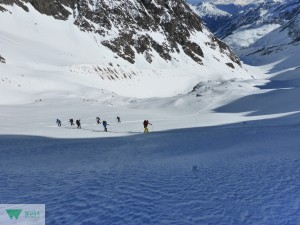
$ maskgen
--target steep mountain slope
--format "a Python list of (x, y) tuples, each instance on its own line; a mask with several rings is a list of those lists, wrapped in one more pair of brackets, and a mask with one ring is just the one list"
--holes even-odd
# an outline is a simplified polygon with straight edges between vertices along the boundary
[[(8, 77), (16, 83), (13, 92), (30, 92), (29, 89), (36, 93), (41, 91), (52, 92), (63, 85), (54, 83), (61, 82), (72, 83), (76, 91), (82, 85), (107, 89), (123, 95), (138, 97), (167, 96), (190, 91), (193, 86), (201, 80), (214, 79), (230, 79), (234, 77), (247, 77), (247, 72), (242, 67), (238, 58), (227, 45), (219, 40), (203, 26), (201, 22), (184, 1), (170, 1), (166, 2), (145, 0), (117, 1), (100, 0), (94, 1), (79, 0), (37, 1), (3, 0), (1, 4), (0, 20), (1, 56), (7, 60), (0, 68), (0, 75)], [(28, 86), (33, 80), (37, 80), (36, 85)], [(20, 75), (25, 75), (22, 83), (19, 79)], [(5, 86), (6, 91), (12, 87)], [(167, 81), (170, 85), (166, 86)]]
[(235, 4), (232, 3), (228, 4), (216, 4), (217, 8), (224, 11), (229, 13), (233, 15), (240, 13), (242, 13), (242, 12), (247, 10), (251, 8), (256, 4), (260, 2), (261, 1), (255, 1), (255, 2), (243, 5)]
[(216, 5), (211, 3), (203, 2), (198, 3), (200, 4), (194, 5), (196, 6), (191, 5), (191, 9), (203, 20), (208, 28), (214, 33), (223, 22), (232, 16), (231, 14), (222, 10), (218, 9)]
[(247, 4), (243, 5), (231, 3), (227, 3), (209, 2), (201, 1), (196, 4), (190, 4), (191, 9), (193, 10), (211, 31), (217, 35), (218, 35), (217, 31), (222, 27), (222, 29), (224, 29), (223, 27), (228, 24), (235, 15), (241, 13), (248, 10), (254, 6), (254, 4)]
[(293, 17), (299, 13), (300, 7), (300, 1), (298, 0), (286, 1), (288, 0), (268, 0), (244, 12), (234, 16), (224, 23), (216, 32), (217, 36), (222, 38), (222, 39), (236, 50), (247, 47), (255, 42), (267, 34), (280, 26), (285, 24), (290, 21)]
[(294, 16), (290, 21), (271, 32), (247, 48), (240, 51), (242, 57), (248, 62), (252, 64), (256, 64), (261, 65), (271, 63), (277, 63), (272, 72), (288, 70), (293, 74), (298, 73), (299, 69), (300, 40), (300, 13), (299, 13), (294, 15)]

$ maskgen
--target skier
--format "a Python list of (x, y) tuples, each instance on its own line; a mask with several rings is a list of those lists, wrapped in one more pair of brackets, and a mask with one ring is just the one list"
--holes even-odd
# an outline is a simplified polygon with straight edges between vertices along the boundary
[(149, 132), (148, 127), (149, 124), (152, 125), (148, 120), (144, 120), (143, 124), (144, 126), (144, 133), (148, 133)]
[(81, 129), (81, 125), (80, 120), (76, 120), (76, 124), (78, 129)]
[(59, 128), (60, 126), (61, 128), (61, 122), (58, 118), (56, 121), (56, 122)]
[(74, 120), (71, 118), (69, 121), (71, 126), (75, 125), (74, 124)]
[(104, 131), (107, 132), (107, 125), (110, 125), (105, 121), (102, 122), (104, 129)]
[(118, 115), (117, 118), (116, 118), (119, 124), (121, 121), (119, 116)]
[(101, 124), (100, 119), (99, 117), (96, 117), (96, 120), (97, 124)]

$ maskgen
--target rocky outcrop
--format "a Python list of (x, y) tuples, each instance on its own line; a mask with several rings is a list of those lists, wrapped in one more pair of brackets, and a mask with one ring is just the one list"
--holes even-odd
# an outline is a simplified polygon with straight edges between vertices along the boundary
[[(131, 63), (134, 64), (136, 59), (137, 54), (142, 54), (150, 64), (153, 60), (154, 50), (162, 58), (167, 61), (173, 60), (172, 53), (178, 53), (182, 51), (193, 60), (199, 64), (203, 64), (203, 59), (206, 55), (199, 43), (195, 42), (192, 37), (196, 32), (203, 32), (204, 27), (201, 21), (198, 17), (189, 7), (184, 0), (120, 0), (116, 1), (108, 0), (24, 0), (3, 0), (3, 4), (10, 4), (14, 3), (28, 11), (27, 4), (30, 4), (39, 12), (59, 20), (66, 20), (72, 15), (75, 23), (83, 32), (92, 32), (100, 36), (102, 40), (101, 43), (119, 56)], [(239, 59), (230, 49), (226, 44), (220, 41), (210, 33), (211, 43), (206, 45), (225, 54), (235, 63), (241, 65)]]
[[(141, 54), (145, 54), (148, 62), (151, 62), (151, 51), (154, 50), (165, 60), (171, 60), (171, 53), (179, 50), (178, 44), (183, 46), (184, 52), (198, 62), (201, 63), (202, 51), (199, 50), (200, 46), (194, 47), (189, 39), (191, 31), (202, 31), (202, 24), (191, 11), (184, 1), (157, 1), (141, 0), (139, 1), (116, 1), (118, 2), (101, 1), (101, 5), (93, 4), (94, 10), (92, 13), (89, 9), (90, 3), (86, 1), (81, 1), (76, 6), (79, 13), (76, 17), (75, 22), (81, 29), (98, 33), (104, 37), (109, 36), (112, 27), (117, 28), (119, 33), (117, 38), (103, 41), (102, 44), (106, 46), (123, 58), (132, 63), (134, 63), (136, 53)], [(165, 41), (160, 43), (150, 36), (149, 33), (160, 34), (165, 36)], [(100, 25), (96, 28), (94, 24)]]
[[(28, 12), (29, 10), (27, 6), (23, 4), (25, 3), (24, 2), (20, 0), (1, 0), (0, 4), (1, 3), (2, 4), (8, 5), (12, 5), (15, 4), (22, 8), (26, 11)], [(3, 10), (3, 7), (0, 8), (0, 9), (2, 8)]]
[(0, 63), (6, 63), (5, 59), (0, 55)]
[(3, 12), (8, 11), (6, 9), (0, 6), (0, 11)]
[(292, 40), (292, 43), (300, 42), (300, 1), (299, 4), (299, 9), (298, 7), (294, 16), (293, 16), (287, 24), (281, 27), (281, 31), (287, 30), (287, 32), (289, 36)]

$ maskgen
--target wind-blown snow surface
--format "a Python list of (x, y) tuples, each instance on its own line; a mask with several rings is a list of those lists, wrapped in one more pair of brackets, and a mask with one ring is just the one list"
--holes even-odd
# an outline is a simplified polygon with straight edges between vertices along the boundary
[[(46, 203), (47, 224), (200, 224), (297, 224), (300, 220), (299, 211), (300, 179), (299, 162), (300, 158), (299, 147), (299, 127), (257, 127), (231, 128), (219, 126), (205, 129), (190, 129), (150, 134), (146, 136), (139, 135), (125, 138), (83, 139), (51, 139), (35, 137), (1, 136), (2, 149), (0, 195), (1, 203)], [(194, 165), (198, 166), (192, 171)]]
[[(299, 119), (300, 103), (291, 100), (299, 93), (299, 86), (289, 89), (293, 83), (281, 83), (277, 86), (257, 80), (236, 80), (222, 82), (212, 81), (200, 84), (189, 94), (168, 98), (137, 99), (121, 97), (101, 90), (89, 91), (83, 89), (77, 96), (47, 96), (33, 103), (21, 105), (0, 105), (0, 112), (0, 171), (0, 203), (35, 203), (46, 204), (47, 224), (209, 224), (294, 224), (300, 221), (299, 161), (300, 157), (299, 146)], [(109, 132), (105, 133), (101, 126), (95, 124), (96, 115), (109, 122)], [(149, 119), (152, 124), (150, 134), (142, 134), (142, 119)], [(82, 121), (82, 130), (71, 127), (67, 121), (71, 117)], [(60, 129), (54, 124), (57, 117), (63, 121), (63, 125)], [(116, 123), (115, 118), (118, 114), (121, 118), (122, 123)]]

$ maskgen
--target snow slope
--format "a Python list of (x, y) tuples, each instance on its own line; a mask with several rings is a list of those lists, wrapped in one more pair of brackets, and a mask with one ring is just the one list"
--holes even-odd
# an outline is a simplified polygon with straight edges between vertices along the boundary
[(217, 8), (214, 4), (202, 2), (195, 6), (191, 6), (192, 8), (199, 17), (203, 17), (207, 16), (214, 17), (225, 17), (230, 15), (230, 14)]
[[(86, 90), (80, 94), (83, 99), (73, 96), (56, 96), (29, 104), (0, 106), (0, 154), (0, 203), (33, 203), (46, 204), (47, 224), (204, 224), (293, 224), (300, 220), (298, 212), (299, 208), (299, 134), (300, 104), (292, 99), (300, 93), (300, 86), (289, 87), (296, 82), (274, 84), (259, 80), (233, 80), (225, 82), (212, 81), (198, 84), (191, 93), (170, 98), (130, 99), (104, 92), (101, 99), (91, 97), (96, 94)], [(103, 128), (95, 123), (96, 115), (110, 122), (109, 133), (103, 132)], [(67, 120), (71, 117), (82, 120), (82, 130), (69, 126)], [(142, 120), (148, 118), (152, 124), (150, 134), (142, 134)], [(54, 124), (57, 117), (63, 120), (63, 125), (60, 129)], [(118, 114), (121, 118), (122, 123), (116, 123), (115, 118)]]
[(272, 79), (285, 79), (286, 76), (290, 78), (287, 79), (296, 79), (299, 72), (299, 66), (300, 66), (298, 57), (300, 52), (300, 24), (300, 14), (296, 14), (289, 22), (283, 25), (269, 33), (251, 45), (247, 48), (241, 50), (240, 54), (244, 61), (252, 65), (273, 65), (269, 72), (270, 74), (277, 75)]
[[(278, 40), (284, 40), (282, 54), (269, 54), (256, 68), (246, 66), (248, 76), (239, 75), (215, 62), (228, 62), (225, 56), (218, 59), (214, 50), (205, 49), (217, 58), (210, 62), (207, 58), (202, 62), (213, 65), (210, 69), (194, 64), (187, 56), (174, 54), (184, 63), (179, 67), (158, 60), (154, 62), (155, 70), (142, 62), (133, 65), (111, 53), (107, 48), (97, 44), (92, 33), (82, 32), (70, 21), (59, 21), (47, 16), (43, 16), (31, 8), (29, 14), (15, 6), (4, 6), (12, 12), (0, 13), (0, 53), (6, 63), (0, 63), (0, 203), (31, 203), (46, 204), (47, 224), (55, 225), (114, 224), (298, 224), (300, 220), (299, 213), (299, 161), (300, 103), (294, 98), (300, 94), (298, 54), (298, 43), (290, 43), (291, 37), (288, 29), (276, 29)], [(110, 76), (114, 69), (131, 78), (113, 80)], [(104, 132), (102, 126), (96, 124), (96, 116), (109, 122), (108, 132)], [(77, 129), (67, 123), (70, 118), (82, 120), (82, 129)], [(143, 119), (149, 119), (152, 124), (148, 134), (143, 134)], [(57, 127), (55, 120), (62, 119), (62, 127)], [(117, 115), (121, 117), (121, 123), (116, 122)], [(289, 50), (290, 58), (284, 59)], [(160, 96), (150, 98), (137, 97)], [(258, 60), (254, 53), (253, 60)]]
[(231, 128), (218, 126), (209, 128), (188, 129), (122, 138), (84, 139), (50, 139), (38, 137), (3, 136), (0, 139), (4, 147), (0, 151), (6, 157), (1, 159), (1, 178), (0, 189), (1, 203), (46, 203), (46, 224), (158, 224), (220, 224), (295, 224), (299, 219), (299, 154), (299, 127), (293, 127)]
[(272, 78), (272, 80), (283, 79), (295, 79), (298, 73), (299, 63), (298, 57), (300, 50), (300, 46), (299, 42), (300, 38), (300, 30), (299, 26), (300, 22), (299, 18), (300, 12), (300, 1), (274, 1), (270, 0), (258, 5), (255, 7), (238, 15), (233, 17), (231, 21), (227, 21), (228, 24), (225, 29), (221, 31), (224, 33), (229, 32), (224, 41), (230, 45), (234, 49), (244, 62), (253, 66), (259, 66), (270, 67), (268, 73), (271, 76), (276, 76)]
[[(238, 14), (226, 21), (215, 33), (220, 37), (233, 46), (236, 51), (242, 48), (247, 47), (277, 28), (289, 22), (293, 17), (299, 13), (299, 1), (295, 0), (291, 1), (281, 0), (279, 1), (269, 0), (262, 3), (256, 3), (253, 7)], [(241, 43), (240, 39), (247, 39)]]
[(267, 24), (256, 28), (242, 27), (235, 31), (230, 35), (224, 39), (224, 41), (237, 51), (238, 55), (240, 53), (240, 49), (246, 48), (253, 44), (261, 38), (266, 35), (280, 26), (279, 24)]
[[(160, 57), (156, 51), (152, 51), (153, 58), (151, 65), (146, 59), (144, 55), (136, 54), (135, 63), (132, 64), (120, 57), (102, 44), (103, 37), (92, 32), (82, 32), (74, 23), (74, 19), (70, 16), (67, 21), (54, 19), (53, 17), (40, 14), (27, 2), (28, 12), (15, 5), (11, 6), (3, 5), (7, 11), (0, 13), (0, 40), (1, 56), (5, 58), (6, 63), (0, 65), (0, 75), (2, 80), (1, 97), (4, 93), (11, 96), (0, 100), (2, 104), (33, 101), (35, 96), (53, 92), (78, 93), (82, 87), (101, 88), (129, 97), (164, 97), (189, 92), (197, 82), (211, 79), (218, 80), (230, 79), (238, 77), (247, 79), (251, 76), (245, 70), (231, 60), (239, 60), (226, 48), (222, 49), (216, 45), (217, 41), (208, 30), (204, 29), (203, 32), (191, 32), (190, 41), (199, 44), (205, 56), (202, 61), (203, 66), (196, 62), (192, 58), (185, 54), (183, 48), (178, 46), (180, 52), (171, 52), (172, 58), (169, 62)], [(163, 41), (164, 36), (154, 32), (148, 34), (158, 41)], [(235, 69), (225, 65), (232, 62)], [(216, 68), (215, 63), (221, 65)]]
[[(199, 83), (190, 93), (166, 98), (142, 99), (123, 97), (101, 89), (74, 85), (78, 93), (56, 92), (35, 96), (36, 102), (5, 104), (0, 105), (0, 155), (0, 203), (33, 203), (46, 204), (47, 224), (195, 224), (293, 224), (300, 220), (298, 213), (299, 209), (299, 135), (300, 103), (294, 99), (300, 93), (299, 76), (283, 76), (280, 81), (234, 79), (226, 81), (208, 81)], [(109, 132), (104, 132), (102, 127), (96, 124), (96, 115), (109, 122)], [(81, 119), (83, 129), (77, 129), (67, 124), (70, 118)], [(149, 119), (152, 124), (149, 134), (142, 134), (143, 128), (142, 123), (144, 119)], [(258, 68), (247, 68), (256, 77), (260, 77)], [(62, 120), (63, 126), (59, 129), (54, 122), (58, 118)], [(117, 115), (121, 117), (122, 123), (116, 123), (115, 119)]]
[(217, 5), (211, 3), (205, 2), (200, 2), (199, 4), (195, 5), (190, 5), (191, 8), (199, 17), (212, 32), (214, 32), (217, 28), (221, 24), (233, 15), (225, 11), (219, 9)]

